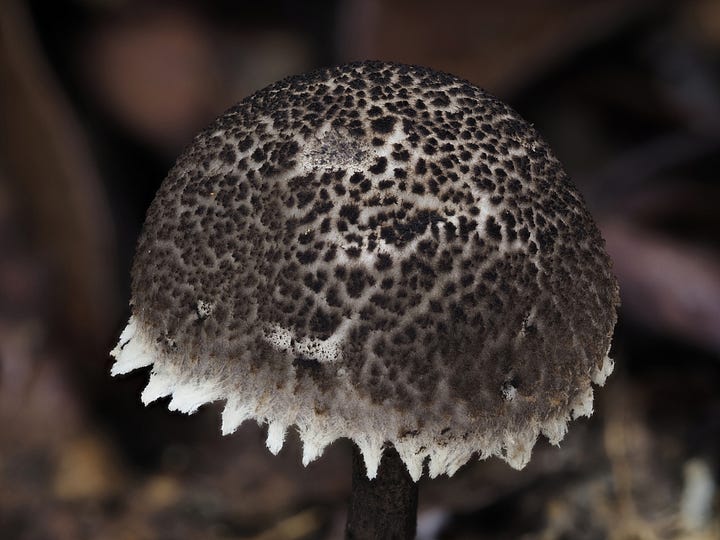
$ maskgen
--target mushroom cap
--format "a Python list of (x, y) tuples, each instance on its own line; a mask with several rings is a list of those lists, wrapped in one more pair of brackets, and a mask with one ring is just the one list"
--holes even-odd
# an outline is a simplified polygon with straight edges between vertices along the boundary
[(499, 457), (522, 469), (540, 432), (556, 445), (564, 436), (568, 419), (592, 413), (592, 383), (601, 384), (613, 368), (608, 353), (618, 305), (618, 289), (602, 238), (575, 187), (538, 133), (507, 105), (466, 81), (421, 67), (364, 61), (282, 80), (241, 101), (199, 134), (168, 174), (149, 209), (137, 249), (132, 274), (132, 316), (114, 351), (113, 375), (152, 364), (152, 374), (142, 397), (145, 403), (170, 395), (169, 408), (191, 413), (207, 401), (226, 400), (221, 429), (230, 434), (246, 419), (269, 423), (267, 445), (273, 453), (281, 449), (287, 427), (295, 426), (304, 444), (303, 463), (312, 462), (335, 438), (348, 437), (360, 446), (370, 479), (375, 476), (384, 445), (392, 442), (414, 479), (420, 478), (427, 458), (430, 476), (452, 474), (474, 454)]

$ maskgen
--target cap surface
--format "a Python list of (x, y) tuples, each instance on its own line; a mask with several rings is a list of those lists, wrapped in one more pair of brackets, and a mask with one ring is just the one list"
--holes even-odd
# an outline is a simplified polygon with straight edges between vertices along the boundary
[(191, 412), (207, 401), (226, 400), (222, 432), (233, 432), (246, 418), (268, 423), (268, 448), (279, 452), (288, 427), (295, 426), (304, 442), (304, 464), (319, 456), (325, 446), (341, 436), (353, 439), (362, 450), (370, 478), (375, 475), (384, 443), (392, 442), (416, 480), (428, 458), (429, 475), (452, 474), (474, 454), (499, 456), (518, 468), (523, 467), (540, 432), (556, 443), (564, 436), (568, 419), (592, 413), (592, 381), (600, 385), (613, 368), (608, 353), (619, 293), (601, 237), (576, 189), (539, 135), (507, 105), (465, 81), (421, 67), (368, 62), (321, 70), (275, 83), (239, 103), (198, 136), (167, 176), (147, 214), (132, 270), (132, 316), (115, 350), (114, 374), (153, 364), (144, 402), (171, 395), (170, 408)]

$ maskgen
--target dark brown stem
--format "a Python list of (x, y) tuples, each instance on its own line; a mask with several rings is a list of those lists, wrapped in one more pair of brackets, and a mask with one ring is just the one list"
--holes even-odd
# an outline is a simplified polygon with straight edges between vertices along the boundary
[(358, 448), (353, 446), (353, 468), (352, 491), (349, 507), (346, 534), (346, 539), (359, 540), (371, 539), (376, 540), (408, 540), (415, 538), (418, 495), (417, 485), (411, 478), (406, 467), (393, 447), (385, 448), (376, 479), (368, 480), (362, 456)]

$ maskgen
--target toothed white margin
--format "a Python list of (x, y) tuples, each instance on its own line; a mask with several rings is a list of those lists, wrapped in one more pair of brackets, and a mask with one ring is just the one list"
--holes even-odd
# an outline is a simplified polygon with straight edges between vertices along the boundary
[(272, 454), (277, 455), (283, 446), (287, 427), (280, 422), (269, 422), (266, 445)]
[[(408, 418), (394, 417), (379, 405), (370, 403), (361, 398), (347, 380), (339, 377), (346, 387), (339, 393), (344, 397), (334, 418), (316, 412), (311, 399), (293, 394), (288, 388), (279, 390), (270, 395), (250, 377), (230, 381), (216, 372), (212, 375), (196, 373), (191, 369), (181, 369), (157, 349), (153, 340), (144, 334), (136, 318), (132, 316), (111, 354), (116, 360), (111, 371), (112, 375), (124, 374), (134, 369), (153, 365), (153, 371), (141, 399), (146, 404), (162, 397), (172, 396), (168, 408), (190, 414), (203, 404), (224, 399), (226, 404), (222, 414), (222, 434), (231, 434), (246, 420), (253, 419), (260, 423), (268, 423), (267, 446), (274, 455), (282, 449), (288, 426), (296, 426), (303, 444), (302, 462), (305, 466), (319, 457), (327, 446), (338, 438), (346, 437), (354, 441), (361, 450), (369, 479), (376, 477), (385, 442), (393, 443), (414, 481), (420, 480), (426, 459), (430, 478), (443, 474), (451, 476), (477, 453), (482, 460), (497, 455), (515, 469), (522, 469), (530, 460), (532, 449), (541, 432), (556, 446), (566, 434), (568, 420), (592, 414), (593, 391), (590, 384), (579, 392), (570, 404), (568, 413), (530, 425), (523, 431), (498, 433), (470, 432), (466, 437), (448, 440), (439, 433), (424, 431), (416, 435), (399, 436), (401, 426), (408, 425)], [(613, 361), (607, 356), (602, 366), (590, 375), (594, 383), (602, 385), (613, 369)]]
[(593, 372), (592, 377), (592, 382), (597, 385), (603, 387), (607, 378), (613, 372), (614, 368), (614, 361), (606, 354), (601, 367)]
[(117, 359), (111, 369), (111, 376), (128, 373), (133, 370), (148, 366), (153, 363), (152, 349), (145, 348), (145, 341), (140, 339), (135, 339), (137, 331), (137, 324), (134, 317), (131, 316), (129, 321), (125, 328), (121, 334), (117, 346), (109, 353)]

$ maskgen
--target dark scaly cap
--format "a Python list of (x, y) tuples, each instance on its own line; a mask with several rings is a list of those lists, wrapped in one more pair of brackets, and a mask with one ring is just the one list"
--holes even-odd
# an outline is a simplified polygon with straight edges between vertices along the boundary
[(142, 398), (147, 402), (171, 394), (170, 408), (191, 412), (207, 401), (227, 399), (222, 431), (232, 433), (245, 418), (269, 423), (268, 447), (278, 452), (288, 427), (295, 424), (305, 445), (304, 463), (316, 458), (337, 437), (350, 437), (363, 451), (369, 476), (374, 476), (385, 442), (393, 443), (416, 480), (429, 456), (429, 474), (452, 473), (475, 453), (500, 456), (518, 469), (526, 464), (539, 432), (556, 444), (565, 434), (567, 419), (592, 413), (592, 381), (601, 384), (613, 368), (607, 354), (616, 317), (618, 289), (602, 239), (575, 186), (535, 130), (504, 103), (465, 81), (421, 67), (365, 61), (279, 81), (242, 101), (200, 134), (168, 174), (148, 212), (133, 266), (132, 317), (115, 351), (115, 374), (153, 363), (153, 373)]

